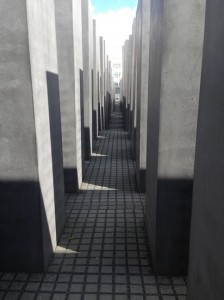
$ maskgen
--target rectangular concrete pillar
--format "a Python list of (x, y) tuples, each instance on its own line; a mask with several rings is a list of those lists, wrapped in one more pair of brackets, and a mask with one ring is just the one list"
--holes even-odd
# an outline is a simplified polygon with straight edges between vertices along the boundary
[(110, 125), (111, 114), (113, 111), (113, 101), (114, 97), (113, 95), (112, 80), (112, 64), (110, 59), (109, 61), (109, 72), (108, 77), (109, 75), (108, 84), (108, 89), (110, 97), (109, 108), (109, 123)]
[(101, 41), (102, 37), (98, 37), (97, 39), (98, 57), (98, 73), (97, 77), (98, 85), (98, 131), (100, 132), (102, 129), (102, 114), (101, 110), (102, 96), (102, 76), (101, 71), (102, 73), (101, 62)]
[(128, 45), (128, 87), (127, 94), (128, 112), (128, 135), (130, 140), (132, 137), (132, 129), (131, 131), (132, 125), (132, 111), (133, 113), (132, 106), (132, 78), (133, 74), (132, 69), (132, 65), (133, 47), (133, 38), (134, 40), (133, 34), (129, 36)]
[(126, 89), (125, 93), (126, 103), (126, 111), (125, 124), (125, 128), (128, 132), (130, 138), (130, 121), (132, 113), (131, 112), (131, 100), (130, 102), (131, 96), (131, 67), (132, 49), (132, 35), (129, 35), (129, 39), (125, 42), (125, 51), (124, 56), (126, 57), (126, 61), (125, 62), (126, 66), (124, 74), (126, 79)]
[(110, 62), (109, 57), (107, 54), (107, 66), (105, 71), (106, 73), (106, 93), (105, 100), (106, 98), (105, 107), (105, 117), (106, 129), (109, 129), (110, 120), (111, 110), (111, 60)]
[(145, 219), (155, 268), (158, 274), (187, 274), (189, 243), (194, 165), (196, 134), (200, 82), (205, 10), (205, 0), (180, 1), (176, 0), (151, 0), (151, 23), (149, 51), (149, 95), (148, 118), (147, 172), (146, 187), (147, 185)]
[(58, 55), (59, 76), (61, 109), (62, 131), (63, 152), (64, 174), (65, 192), (76, 192), (80, 187), (82, 180), (82, 142), (81, 135), (82, 131), (81, 124), (81, 103), (80, 74), (83, 70), (82, 53), (82, 31), (81, 8), (81, 0), (76, 1), (70, 0), (63, 1), (55, 0), (56, 12), (57, 43)]
[(101, 130), (105, 130), (105, 114), (104, 110), (105, 94), (105, 44), (103, 38), (104, 37), (100, 37), (100, 56), (101, 74), (101, 109), (100, 107), (101, 111)]
[(136, 159), (136, 139), (137, 121), (137, 83), (138, 79), (137, 66), (137, 59), (139, 43), (138, 38), (138, 34), (137, 30), (138, 30), (136, 22), (135, 23), (135, 50), (134, 57), (135, 55), (134, 66), (134, 71), (135, 75), (133, 79), (134, 80), (133, 85), (134, 85), (133, 94), (133, 112), (132, 131), (132, 157), (135, 161)]
[(135, 151), (136, 129), (136, 124), (134, 124), (135, 118), (135, 107), (136, 95), (135, 90), (136, 92), (136, 19), (134, 19), (132, 29), (132, 43), (131, 48), (132, 50), (131, 55), (130, 74), (131, 74), (130, 81), (130, 110), (129, 129), (129, 136), (132, 141), (131, 143), (132, 147), (131, 146), (133, 160), (134, 158), (135, 160)]
[(148, 84), (149, 62), (149, 44), (150, 22), (150, 1), (146, 0), (139, 0), (136, 19), (137, 25), (137, 40), (138, 50), (136, 59), (137, 61), (137, 104), (136, 111), (137, 109), (136, 149), (136, 175), (138, 191), (141, 192), (145, 192), (146, 182), (146, 164), (147, 142), (147, 128), (148, 106)]
[(206, 300), (215, 299), (219, 300), (224, 299), (224, 287), (223, 283), (224, 269), (224, 200), (223, 202), (224, 188), (223, 182), (224, 174), (224, 142), (223, 138), (224, 134), (224, 87), (223, 83), (224, 73), (224, 3), (220, 0), (206, 1), (205, 35), (203, 61), (199, 109), (196, 152), (194, 186), (192, 212), (190, 254), (189, 280), (188, 283), (188, 300)]
[(93, 79), (93, 33), (92, 12), (90, 0), (82, 0), (82, 37), (83, 45), (82, 43), (83, 49), (83, 86), (84, 108), (84, 118), (85, 152), (85, 159), (90, 160), (92, 152), (92, 139), (93, 141), (92, 132), (92, 123), (93, 101), (92, 85)]
[[(79, 165), (78, 161), (82, 161), (82, 178), (84, 177), (85, 169), (85, 140), (84, 117), (84, 93), (83, 88), (84, 90), (83, 75), (83, 48), (82, 25), (82, 13), (81, 4), (82, 0), (76, 0), (73, 4), (73, 14), (74, 18), (73, 21), (74, 43), (74, 48), (75, 82), (75, 103), (77, 103), (76, 108), (76, 137), (77, 159), (77, 165)], [(78, 179), (78, 183), (81, 178), (81, 170)], [(81, 120), (81, 131), (79, 128)], [(79, 26), (81, 22), (81, 27)], [(81, 152), (80, 150), (79, 146), (81, 148)], [(81, 140), (81, 145), (80, 143)]]
[(108, 55), (106, 55), (105, 64), (105, 129), (107, 130), (109, 127), (109, 96), (108, 85), (109, 87), (109, 59)]
[(99, 77), (98, 79), (99, 73), (99, 66), (98, 62), (99, 56), (99, 50), (98, 37), (96, 33), (96, 20), (93, 20), (93, 126), (93, 138), (96, 139), (97, 139), (98, 133), (98, 112), (99, 92), (99, 86), (98, 88), (99, 81)]
[(124, 129), (127, 130), (127, 54), (126, 56), (127, 50), (127, 45), (128, 41), (126, 40), (122, 49), (122, 66), (123, 64), (122, 76), (123, 80), (122, 81), (122, 105), (123, 111), (124, 125)]
[(62, 150), (59, 93), (54, 4), (54, 0), (28, 1), (15, 0), (11, 1), (4, 1), (0, 0), (1, 24), (0, 37), (1, 41), (0, 52), (1, 61), (0, 66), (1, 79), (0, 84), (0, 147), (1, 151), (0, 160), (0, 238), (1, 242), (0, 253), (0, 271), (13, 271), (42, 272), (47, 266), (59, 239), (64, 223), (64, 196)]

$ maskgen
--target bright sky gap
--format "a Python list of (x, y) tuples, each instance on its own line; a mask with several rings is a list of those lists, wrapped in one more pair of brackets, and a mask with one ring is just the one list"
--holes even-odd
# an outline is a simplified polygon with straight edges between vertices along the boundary
[(94, 18), (96, 19), (97, 25), (97, 32), (98, 36), (103, 36), (106, 42), (106, 51), (112, 61), (121, 59), (122, 55), (122, 46), (131, 33), (133, 20), (136, 12), (137, 0), (92, 0)]

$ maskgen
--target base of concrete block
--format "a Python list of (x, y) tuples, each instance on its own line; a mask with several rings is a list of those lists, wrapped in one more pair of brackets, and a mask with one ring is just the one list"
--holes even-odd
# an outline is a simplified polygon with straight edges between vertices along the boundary
[(138, 192), (141, 193), (145, 193), (146, 191), (146, 170), (144, 169), (140, 169), (142, 170), (137, 170), (136, 173), (137, 189)]
[(90, 142), (91, 144), (90, 137), (90, 128), (85, 127), (84, 130), (84, 137), (85, 143), (84, 141), (85, 149), (85, 160), (89, 161), (91, 158), (91, 149)]
[(78, 173), (76, 168), (65, 168), (64, 171), (64, 178), (65, 192), (68, 193), (73, 193), (77, 192), (79, 188), (78, 187)]
[(97, 130), (97, 120), (98, 122), (97, 117), (97, 111), (94, 110), (92, 115), (93, 125), (92, 124), (93, 128), (93, 139), (96, 140), (98, 135)]
[[(170, 275), (174, 276), (183, 275), (187, 275), (188, 269), (189, 251), (190, 229), (192, 197), (193, 180), (159, 180), (157, 190), (158, 195), (156, 211), (152, 211), (153, 207), (149, 205), (151, 199), (147, 199), (145, 219), (147, 232), (151, 246), (154, 249), (154, 253), (152, 250), (152, 257), (155, 269), (158, 275)], [(149, 214), (157, 214), (153, 217), (153, 221)], [(157, 224), (153, 224), (154, 221)]]
[(133, 160), (136, 160), (136, 128), (135, 126), (132, 130), (132, 156)]

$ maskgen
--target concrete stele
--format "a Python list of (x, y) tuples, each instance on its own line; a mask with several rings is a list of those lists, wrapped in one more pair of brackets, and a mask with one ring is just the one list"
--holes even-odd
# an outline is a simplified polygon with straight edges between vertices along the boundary
[(92, 91), (93, 89), (92, 83), (93, 71), (93, 30), (92, 13), (91, 4), (89, 0), (82, 0), (82, 20), (83, 54), (83, 88), (84, 110), (84, 120), (85, 152), (85, 159), (90, 160), (92, 152), (92, 143), (93, 139), (92, 132), (92, 123), (93, 103), (92, 105), (93, 97)]
[(138, 38), (137, 42), (138, 46), (137, 61), (137, 100), (136, 109), (137, 113), (136, 128), (136, 177), (138, 189), (139, 192), (145, 192), (146, 174), (146, 168), (147, 146), (147, 129), (148, 107), (148, 84), (149, 62), (149, 47), (150, 25), (150, 1), (146, 0), (140, 0), (138, 5), (137, 14)]
[(55, 0), (56, 12), (57, 43), (58, 53), (59, 78), (62, 128), (63, 156), (65, 191), (68, 192), (76, 192), (79, 188), (82, 181), (82, 167), (81, 122), (81, 105), (80, 78), (80, 68), (82, 71), (82, 53), (79, 49), (82, 42), (81, 33), (81, 29), (82, 25), (81, 20), (81, 1), (76, 1), (73, 5), (73, 0), (59, 1), (61, 0)]
[(223, 54), (224, 46), (224, 3), (220, 0), (207, 1), (206, 7), (205, 30), (205, 35), (202, 72), (200, 96), (196, 151), (194, 185), (192, 211), (190, 252), (190, 258), (188, 282), (188, 292), (187, 299), (192, 300), (206, 300), (215, 299), (220, 300), (224, 299), (224, 287), (223, 283), (224, 273), (224, 220), (223, 216), (224, 210), (224, 200), (223, 202), (224, 188), (223, 182), (224, 174), (224, 142), (223, 138), (224, 132), (224, 87), (223, 83), (224, 73), (224, 58)]
[(155, 268), (158, 274), (187, 274), (189, 246), (191, 210), (196, 134), (199, 95), (201, 72), (205, 8), (205, 0), (192, 0), (188, 1), (170, 0), (151, 0), (151, 8), (149, 58), (149, 90), (147, 155), (146, 204), (146, 224)]
[(1, 12), (1, 24), (5, 24), (1, 28), (0, 35), (2, 43), (0, 49), (1, 58), (4, 63), (0, 64), (1, 75), (0, 92), (1, 101), (0, 118), (1, 135), (0, 140), (1, 149), (0, 172), (0, 188), (1, 198), (0, 221), (0, 238), (4, 246), (0, 251), (0, 261), (1, 271), (27, 271), (34, 272), (43, 271), (47, 266), (55, 248), (64, 224), (64, 196), (63, 173), (59, 92), (57, 57), (54, 5), (54, 0), (34, 2), (30, 0), (23, 2), (16, 0), (12, 2), (2, 1), (0, 6)]

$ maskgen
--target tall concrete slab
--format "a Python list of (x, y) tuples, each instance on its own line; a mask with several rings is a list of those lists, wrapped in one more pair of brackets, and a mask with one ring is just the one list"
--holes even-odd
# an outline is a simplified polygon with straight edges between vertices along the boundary
[(101, 63), (102, 63), (101, 58), (101, 41), (102, 37), (98, 37), (97, 43), (98, 53), (98, 97), (99, 95), (98, 104), (98, 131), (100, 132), (102, 129), (102, 113), (101, 109), (102, 97), (102, 73), (101, 75), (102, 70)]
[(92, 9), (91, 5), (90, 0), (82, 0), (82, 38), (83, 44), (82, 42), (83, 50), (83, 86), (84, 108), (84, 125), (85, 147), (85, 159), (90, 160), (92, 152), (92, 143), (93, 139), (92, 132), (92, 122), (93, 100), (93, 90), (92, 86), (93, 78), (93, 32), (92, 13)]
[(58, 74), (56, 41), (54, 0), (24, 1), (14, 0), (16, 1), (0, 1), (1, 21), (0, 36), (1, 40), (0, 53), (1, 60), (0, 67), (1, 76), (0, 87), (0, 145), (1, 150), (0, 167), (0, 237), (2, 246), (0, 250), (0, 271), (19, 271), (36, 272), (43, 271), (47, 266), (61, 233), (64, 223), (64, 198), (62, 152)]
[(137, 44), (138, 50), (136, 59), (137, 61), (137, 105), (136, 109), (137, 113), (136, 138), (136, 175), (138, 190), (140, 192), (145, 192), (146, 186), (146, 174), (147, 140), (147, 128), (148, 106), (148, 84), (149, 62), (149, 45), (150, 23), (150, 1), (144, 0), (139, 0), (136, 19), (137, 25)]
[(133, 77), (132, 66), (133, 48), (133, 39), (134, 39), (133, 35), (130, 35), (129, 37), (127, 51), (127, 64), (128, 62), (127, 71), (128, 80), (127, 85), (127, 98), (128, 116), (128, 135), (130, 140), (132, 136), (131, 137), (132, 129), (131, 131), (132, 125), (132, 97), (132, 75)]
[(109, 70), (108, 77), (109, 75), (108, 84), (108, 90), (110, 97), (109, 104), (110, 102), (109, 107), (109, 122), (110, 124), (111, 113), (112, 115), (113, 109), (113, 99), (116, 97), (113, 97), (113, 93), (112, 78), (112, 64), (110, 59), (109, 61)]
[(110, 62), (109, 57), (107, 54), (107, 60), (106, 77), (106, 95), (105, 97), (106, 101), (105, 106), (106, 110), (105, 117), (106, 129), (109, 129), (110, 120), (112, 104), (112, 100), (111, 96), (112, 92), (111, 90), (112, 86), (111, 79), (111, 72), (112, 74), (111, 67), (111, 60)]
[(158, 274), (187, 274), (189, 246), (191, 212), (196, 133), (201, 70), (205, 11), (205, 0), (180, 1), (176, 0), (151, 0), (151, 8), (149, 56), (149, 85), (147, 158), (146, 201), (145, 220), (155, 268)]
[(65, 192), (76, 192), (80, 187), (82, 180), (82, 150), (81, 127), (81, 115), (80, 70), (82, 71), (82, 47), (80, 51), (80, 45), (82, 45), (82, 32), (81, 9), (81, 1), (66, 0), (66, 1), (55, 0), (56, 16), (57, 41), (59, 76), (61, 111), (62, 131), (63, 153), (64, 174)]
[(127, 130), (128, 130), (128, 106), (127, 99), (128, 81), (128, 44), (128, 40), (126, 40), (123, 47), (122, 52), (122, 62), (123, 66), (122, 77), (123, 78), (122, 85), (123, 85), (122, 92), (122, 101), (124, 121), (124, 129)]
[(196, 151), (194, 184), (191, 229), (190, 256), (189, 278), (188, 285), (188, 300), (206, 300), (215, 299), (219, 300), (224, 299), (224, 287), (223, 283), (224, 273), (224, 220), (223, 216), (224, 208), (224, 187), (223, 183), (224, 173), (224, 154), (223, 156), (224, 142), (223, 138), (224, 132), (224, 104), (223, 100), (224, 96), (224, 87), (223, 83), (224, 73), (224, 58), (223, 54), (224, 48), (224, 4), (222, 0), (206, 1), (205, 35), (203, 61), (200, 96)]
[(99, 49), (98, 38), (96, 32), (96, 20), (93, 20), (93, 125), (92, 123), (93, 129), (93, 138), (96, 139), (97, 139), (99, 127), (98, 129), (98, 113), (99, 93), (99, 65), (98, 61), (99, 57)]
[(135, 18), (135, 44), (134, 63), (134, 71), (135, 75), (133, 79), (134, 80), (133, 83), (134, 87), (133, 92), (133, 112), (132, 131), (132, 156), (135, 161), (136, 159), (136, 140), (137, 122), (137, 87), (138, 77), (139, 75), (137, 71), (137, 61), (138, 55), (140, 51), (139, 46), (140, 48), (139, 39), (139, 29), (137, 24), (137, 20)]
[(135, 92), (136, 84), (135, 86), (136, 80), (136, 17), (133, 22), (132, 31), (131, 59), (130, 70), (131, 77), (130, 78), (130, 109), (129, 128), (129, 136), (132, 141), (132, 156), (134, 160), (135, 158), (135, 149), (133, 152), (133, 146), (135, 143), (135, 138), (134, 134), (136, 133), (136, 126), (134, 124), (135, 104)]
[(100, 82), (101, 90), (101, 108), (100, 106), (101, 114), (101, 130), (104, 130), (105, 128), (105, 114), (104, 110), (105, 94), (105, 43), (102, 36), (101, 38), (100, 36), (100, 62), (101, 78)]
[(109, 59), (108, 55), (106, 55), (105, 64), (105, 97), (104, 95), (105, 101), (105, 128), (106, 130), (109, 129), (109, 103), (110, 99), (109, 88)]
[[(75, 43), (74, 50), (75, 86), (75, 92), (76, 114), (76, 151), (77, 155), (78, 177), (78, 184), (80, 187), (81, 180), (84, 176), (85, 170), (85, 154), (84, 156), (85, 148), (84, 140), (85, 142), (84, 119), (84, 93), (83, 88), (84, 90), (83, 75), (83, 55), (82, 32), (82, 13), (81, 4), (82, 0), (73, 0), (73, 23), (74, 45)], [(82, 173), (81, 173), (81, 169), (80, 162), (82, 165)], [(81, 179), (81, 174), (82, 174), (82, 178)]]
[(130, 124), (131, 112), (130, 108), (131, 90), (131, 74), (132, 74), (130, 70), (132, 54), (132, 35), (129, 35), (129, 38), (126, 42), (125, 40), (124, 55), (125, 58), (124, 63), (124, 72), (123, 72), (125, 80), (125, 87), (124, 91), (125, 101), (126, 110), (125, 117), (125, 130), (127, 130), (129, 134), (129, 138), (130, 136)]

